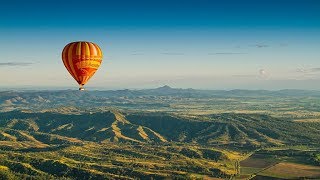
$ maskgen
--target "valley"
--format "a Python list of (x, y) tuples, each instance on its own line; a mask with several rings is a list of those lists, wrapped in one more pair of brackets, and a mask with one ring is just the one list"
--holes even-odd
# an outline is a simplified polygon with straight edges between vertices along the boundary
[(320, 92), (295, 90), (281, 91), (248, 91), (244, 90), (224, 91), (214, 91), (187, 89), (176, 89), (165, 86), (156, 89), (144, 90), (96, 91), (89, 92), (67, 91), (12, 91), (0, 92), (0, 176), (6, 179), (79, 179), (164, 179), (205, 179), (209, 178), (232, 179), (249, 179), (274, 178), (284, 179), (307, 178), (320, 178), (320, 165), (320, 123), (314, 119), (319, 118)]

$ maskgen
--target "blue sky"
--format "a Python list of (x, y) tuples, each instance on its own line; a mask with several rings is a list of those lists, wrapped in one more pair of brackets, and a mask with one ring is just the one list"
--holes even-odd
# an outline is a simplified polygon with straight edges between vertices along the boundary
[(257, 1), (245, 0), (241, 1), (231, 0), (222, 1), (206, 0), (190, 1), (186, 0), (138, 1), (123, 0), (117, 1), (41, 1), (12, 1), (2, 2), (0, 9), (0, 76), (5, 77), (0, 80), (2, 87), (37, 87), (68, 88), (78, 86), (65, 69), (61, 60), (61, 51), (68, 42), (82, 40), (95, 42), (100, 45), (104, 53), (104, 60), (99, 70), (86, 86), (93, 88), (106, 89), (133, 88), (150, 88), (167, 84), (173, 87), (211, 89), (283, 89), (287, 88), (304, 89), (320, 89), (320, 2), (316, 0), (265, 0)]

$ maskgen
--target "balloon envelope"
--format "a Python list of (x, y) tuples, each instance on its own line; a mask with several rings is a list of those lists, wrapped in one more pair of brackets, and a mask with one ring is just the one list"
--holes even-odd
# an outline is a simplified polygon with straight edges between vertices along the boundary
[(99, 46), (94, 43), (90, 42), (78, 41), (80, 42), (74, 42), (67, 44), (64, 48), (62, 52), (62, 60), (64, 64), (64, 65), (68, 71), (81, 87), (87, 83), (88, 81), (94, 74), (97, 70), (101, 64), (103, 55), (101, 50)]

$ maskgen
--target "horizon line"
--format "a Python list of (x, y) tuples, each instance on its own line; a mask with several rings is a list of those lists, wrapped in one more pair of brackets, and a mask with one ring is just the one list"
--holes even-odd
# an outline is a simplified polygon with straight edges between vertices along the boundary
[[(164, 86), (158, 86), (147, 88), (130, 88), (126, 87), (118, 88), (95, 87), (91, 87), (85, 88), (86, 92), (95, 91), (113, 91), (130, 90), (134, 91), (145, 90), (150, 90), (162, 88), (167, 87), (165, 88), (179, 90), (188, 90), (193, 89), (191, 90), (211, 91), (236, 91), (234, 90), (242, 91), (240, 90), (249, 91), (282, 91), (286, 90), (305, 91), (315, 91), (320, 92), (320, 89), (307, 89), (287, 88), (272, 89), (250, 88), (247, 89), (243, 88), (213, 88), (196, 88), (188, 87), (190, 88), (174, 87), (166, 85), (162, 85)], [(78, 87), (60, 86), (54, 86), (56, 87), (48, 86), (35, 86), (29, 87), (31, 86), (17, 87), (6, 87), (0, 86), (1, 89), (0, 92), (13, 91), (78, 91)]]

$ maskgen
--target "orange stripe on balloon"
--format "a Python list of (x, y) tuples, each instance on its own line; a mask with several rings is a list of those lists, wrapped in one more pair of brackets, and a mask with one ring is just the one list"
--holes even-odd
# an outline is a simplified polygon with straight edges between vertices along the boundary
[(77, 75), (77, 74), (74, 68), (73, 59), (72, 60), (73, 56), (73, 52), (75, 48), (74, 49), (75, 43), (74, 43), (72, 44), (71, 44), (69, 49), (68, 50), (68, 63), (71, 69), (71, 71), (73, 75), (74, 76), (76, 81), (79, 83), (79, 81)]
[(79, 76), (79, 79), (80, 83), (78, 84), (84, 84), (83, 81), (83, 76)]
[(92, 76), (90, 76), (90, 73), (87, 78), (87, 82)]
[(84, 76), (83, 81), (85, 83), (87, 83), (88, 77), (89, 76)]
[(85, 76), (81, 76), (81, 84), (85, 84), (85, 80), (84, 82), (85, 79)]
[(68, 44), (63, 50), (62, 55), (62, 59), (65, 65), (67, 66), (66, 60), (67, 58), (67, 53), (69, 48), (71, 44)]
[[(72, 54), (73, 58), (72, 64), (75, 70), (75, 76), (76, 76), (78, 80), (77, 79), (78, 84), (81, 84), (80, 75), (81, 77), (81, 71), (77, 66), (78, 63), (81, 63), (82, 60), (81, 55), (80, 56), (75, 54), (78, 52), (76, 52), (76, 48), (75, 48), (72, 50)], [(82, 47), (84, 47), (84, 42), (81, 42), (81, 50), (80, 54), (83, 54), (82, 51)], [(80, 42), (75, 42), (75, 47), (78, 46)]]
[(64, 50), (63, 48), (62, 56), (62, 60), (64, 64), (68, 71), (68, 67), (65, 60), (67, 59), (66, 54), (67, 51), (70, 45), (69, 43), (67, 46), (65, 46)]
[(84, 83), (82, 84), (86, 84), (87, 80), (86, 82), (86, 76), (83, 76), (82, 82)]
[(91, 73), (90, 72), (86, 81), (89, 81), (91, 78), (93, 74)]
[(80, 56), (81, 60), (83, 60), (85, 59), (85, 55), (86, 47), (85, 42), (82, 43), (81, 54), (81, 58)]
[(63, 62), (65, 67), (66, 67), (68, 71), (74, 79), (76, 79), (74, 75), (73, 75), (70, 67), (68, 61), (68, 51), (70, 47), (71, 44), (69, 44), (63, 49), (62, 58)]

